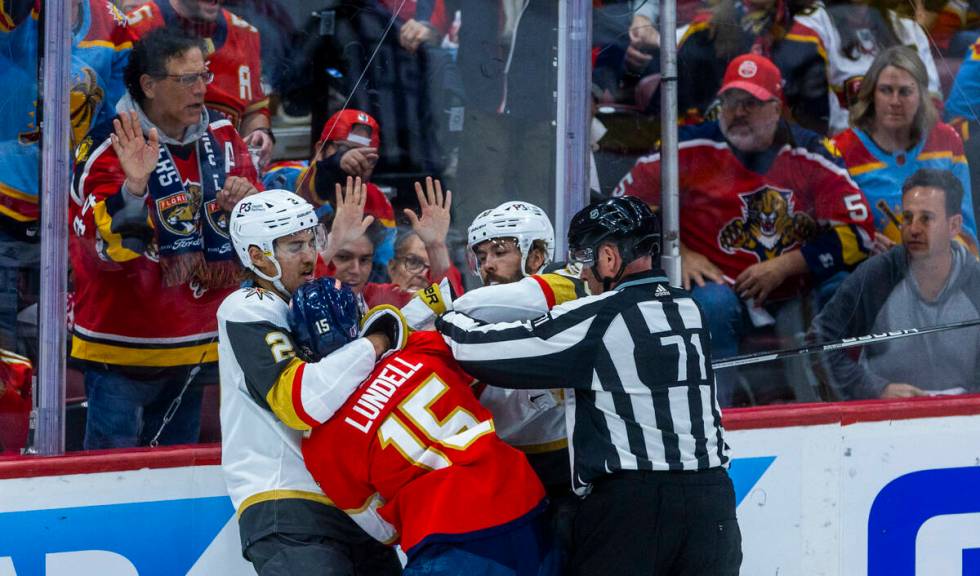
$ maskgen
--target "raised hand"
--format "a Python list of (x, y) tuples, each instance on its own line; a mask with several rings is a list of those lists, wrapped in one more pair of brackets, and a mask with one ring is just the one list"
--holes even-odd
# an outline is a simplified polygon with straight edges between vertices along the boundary
[(415, 182), (415, 188), (420, 207), (421, 217), (408, 208), (404, 212), (415, 232), (426, 246), (444, 243), (450, 226), (450, 213), (452, 197), (451, 191), (447, 190), (444, 196), (440, 180), (427, 177), (425, 181), (425, 193), (420, 182)]
[(258, 193), (257, 188), (246, 178), (238, 176), (228, 176), (225, 181), (223, 188), (218, 192), (217, 197), (219, 204), (223, 210), (230, 212), (241, 199), (252, 194)]
[(370, 176), (379, 157), (376, 147), (360, 147), (350, 149), (342, 155), (339, 164), (342, 170), (348, 174), (357, 177), (366, 178)]
[(340, 183), (336, 184), (336, 195), (334, 216), (328, 238), (328, 252), (333, 249), (330, 256), (349, 242), (358, 238), (365, 233), (368, 228), (375, 220), (374, 216), (365, 216), (364, 211), (367, 195), (367, 186), (361, 182), (360, 178), (352, 178), (348, 176), (346, 182), (346, 190), (342, 189)]
[(138, 196), (145, 194), (149, 179), (157, 164), (159, 152), (159, 136), (156, 128), (151, 128), (148, 134), (148, 138), (144, 138), (137, 111), (123, 112), (119, 117), (113, 120), (114, 132), (110, 136), (111, 143), (126, 177), (126, 187), (129, 192)]

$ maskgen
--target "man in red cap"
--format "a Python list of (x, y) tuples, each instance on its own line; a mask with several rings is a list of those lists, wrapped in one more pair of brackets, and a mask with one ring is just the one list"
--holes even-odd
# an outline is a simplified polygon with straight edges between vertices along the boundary
[[(839, 281), (839, 273), (848, 271), (867, 257), (873, 230), (868, 202), (847, 173), (836, 149), (828, 140), (781, 118), (783, 103), (782, 77), (777, 67), (765, 57), (752, 54), (736, 57), (728, 66), (719, 92), (720, 110), (718, 120), (680, 128), (678, 153), (681, 212), (680, 231), (683, 285), (703, 309), (711, 331), (713, 348), (718, 358), (737, 355), (740, 338), (755, 324), (763, 325), (762, 305), (771, 315), (783, 303), (802, 294), (809, 286), (820, 286), (819, 299), (824, 302)], [(632, 194), (655, 206), (660, 204), (660, 151), (641, 157), (615, 190), (614, 195)], [(736, 374), (731, 369), (716, 371), (719, 403), (730, 406)]]

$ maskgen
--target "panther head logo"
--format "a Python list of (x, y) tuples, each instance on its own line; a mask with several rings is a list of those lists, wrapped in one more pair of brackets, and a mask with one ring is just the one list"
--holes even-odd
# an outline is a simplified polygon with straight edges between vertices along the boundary
[(816, 223), (808, 214), (795, 212), (792, 192), (765, 186), (751, 192), (740, 195), (743, 205), (742, 218), (735, 218), (726, 225), (719, 234), (719, 244), (723, 250), (731, 254), (740, 249), (754, 254), (762, 261), (777, 256), (794, 245), (810, 237), (816, 229)]

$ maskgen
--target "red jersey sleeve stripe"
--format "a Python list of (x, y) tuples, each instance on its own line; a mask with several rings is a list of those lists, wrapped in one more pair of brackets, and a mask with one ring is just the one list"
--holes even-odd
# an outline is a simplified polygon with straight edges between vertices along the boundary
[(553, 289), (545, 279), (539, 276), (531, 276), (539, 285), (545, 297), (547, 304), (549, 310), (555, 306), (556, 301)]

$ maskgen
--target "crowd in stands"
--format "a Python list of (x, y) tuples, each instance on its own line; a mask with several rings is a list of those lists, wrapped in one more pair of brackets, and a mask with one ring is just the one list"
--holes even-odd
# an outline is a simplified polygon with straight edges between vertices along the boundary
[[(550, 0), (351, 0), (332, 4), (247, 0), (71, 0), (71, 137), (69, 358), (78, 398), (88, 402), (83, 437), (74, 446), (92, 449), (216, 440), (217, 306), (242, 280), (228, 233), (229, 212), (241, 198), (261, 190), (288, 189), (313, 204), (323, 229), (310, 275), (331, 275), (352, 286), (365, 305), (405, 305), (416, 291), (446, 280), (457, 294), (484, 283), (507, 283), (547, 264), (543, 245), (499, 242), (467, 247), (467, 231), (510, 201), (525, 202), (555, 216), (558, 3)], [(679, 0), (677, 41), (682, 282), (705, 312), (716, 360), (751, 351), (980, 318), (976, 187), (980, 179), (980, 5), (973, 1)], [(11, 0), (0, 5), (3, 132), (0, 157), (0, 451), (23, 446), (27, 429), (1, 418), (12, 412), (25, 422), (36, 355), (37, 297), (40, 281), (40, 94), (37, 69), (42, 16), (40, 0)], [(593, 1), (593, 197), (633, 195), (657, 209), (661, 202), (659, 1), (599, 0)], [(781, 365), (716, 371), (720, 405), (980, 392), (980, 329), (975, 327)], [(926, 370), (921, 354), (942, 359), (943, 370)], [(520, 257), (517, 272), (494, 276)]]

